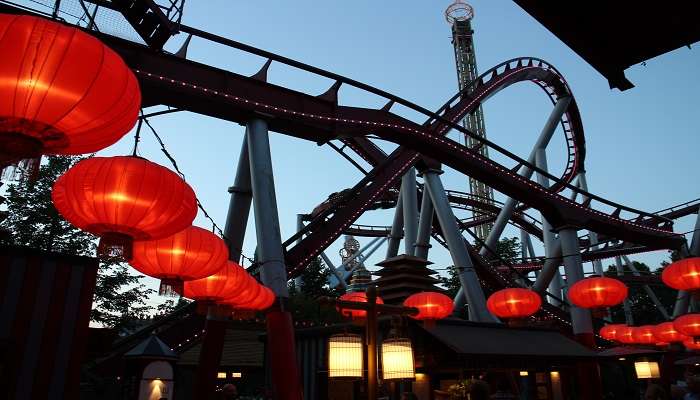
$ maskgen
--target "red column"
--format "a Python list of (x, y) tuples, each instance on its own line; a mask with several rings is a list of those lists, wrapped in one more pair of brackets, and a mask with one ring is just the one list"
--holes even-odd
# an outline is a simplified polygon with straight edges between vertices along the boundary
[(303, 394), (296, 356), (296, 350), (294, 332), (294, 328), (291, 315), (288, 311), (272, 310), (267, 313), (267, 350), (271, 373), (273, 394), (275, 400), (303, 400)]
[(216, 377), (220, 363), (227, 323), (227, 321), (218, 319), (214, 316), (208, 316), (205, 325), (205, 332), (203, 336), (196, 379), (194, 389), (193, 398), (198, 399), (210, 400), (214, 398), (215, 391)]

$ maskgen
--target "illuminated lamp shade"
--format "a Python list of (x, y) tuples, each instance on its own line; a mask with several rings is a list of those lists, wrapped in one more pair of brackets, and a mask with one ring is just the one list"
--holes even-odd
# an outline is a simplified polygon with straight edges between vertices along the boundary
[(497, 291), (488, 297), (487, 304), (488, 310), (494, 315), (500, 318), (509, 319), (516, 319), (529, 317), (538, 311), (542, 302), (540, 296), (532, 290), (519, 288), (508, 288)]
[(133, 256), (129, 263), (132, 267), (144, 274), (161, 280), (161, 287), (160, 294), (182, 293), (184, 281), (190, 281), (204, 278), (217, 272), (226, 265), (228, 258), (228, 248), (222, 239), (208, 230), (193, 226), (191, 226), (171, 236), (160, 239), (148, 241), (137, 241), (133, 243)]
[(229, 260), (227, 264), (231, 274), (227, 280), (223, 289), (222, 290), (222, 299), (216, 301), (220, 303), (229, 298), (233, 297), (248, 284), (250, 277), (246, 270), (237, 263)]
[(239, 290), (231, 296), (224, 299), (221, 303), (234, 309), (245, 309), (246, 304), (253, 302), (261, 291), (261, 285), (258, 284), (256, 280), (246, 273), (245, 278), (245, 282)]
[(235, 270), (226, 262), (217, 272), (204, 278), (184, 282), (183, 291), (183, 297), (185, 297), (199, 302), (210, 303), (223, 300), (228, 279), (233, 277)]
[(665, 322), (660, 324), (659, 324), (654, 327), (654, 335), (657, 341), (670, 343), (673, 342), (680, 342), (689, 338), (677, 331), (674, 327), (673, 322)]
[(329, 337), (328, 345), (328, 368), (328, 378), (363, 378), (363, 343), (361, 335), (351, 334), (336, 334)]
[[(340, 296), (339, 300), (343, 301), (354, 302), (367, 302), (367, 297), (365, 292), (350, 292)], [(364, 310), (344, 309), (338, 308), (338, 311), (344, 316), (349, 317), (352, 319), (362, 319), (366, 317), (366, 311)], [(383, 300), (377, 295), (376, 304), (384, 304)]]
[[(103, 255), (120, 256), (127, 260), (131, 258), (132, 242), (165, 238), (190, 226), (197, 213), (196, 197), (190, 186), (175, 173), (159, 165), (138, 157), (118, 156), (114, 157), (93, 157), (80, 161), (58, 178), (53, 187), (52, 198), (55, 207), (64, 218), (76, 227), (100, 237), (98, 252)], [(215, 266), (213, 272), (198, 277), (204, 277), (219, 269), (220, 264)]]
[(136, 77), (117, 54), (94, 37), (76, 28), (32, 16), (0, 14), (0, 52), (2, 59), (0, 66), (0, 168), (21, 159), (38, 157), (42, 154), (78, 154), (95, 152), (116, 142), (134, 126), (141, 103), (141, 95)]
[(410, 317), (419, 320), (433, 321), (445, 318), (451, 314), (453, 310), (453, 302), (451, 298), (444, 294), (436, 292), (420, 292), (412, 295), (405, 299), (403, 303), (404, 307), (413, 307), (419, 310), (418, 314)]
[(690, 338), (688, 339), (687, 339), (682, 342), (685, 348), (689, 350), (696, 351), (700, 350), (700, 341), (695, 341), (694, 339)]
[(642, 326), (633, 328), (632, 335), (634, 343), (641, 344), (653, 345), (658, 341), (654, 334), (654, 325), (644, 325)]
[(413, 379), (415, 375), (415, 369), (412, 345), (410, 340), (405, 338), (393, 338), (385, 340), (382, 344), (382, 369), (383, 379), (387, 380), (396, 379)]
[(615, 336), (617, 341), (624, 344), (634, 344), (635, 340), (633, 335), (635, 327), (625, 326), (621, 326), (623, 327), (618, 328)]
[(628, 289), (625, 284), (616, 279), (604, 277), (591, 277), (581, 280), (572, 285), (568, 291), (568, 299), (575, 305), (582, 308), (593, 309), (611, 307), (622, 303), (628, 294)]
[(635, 367), (635, 371), (638, 379), (655, 379), (660, 378), (660, 372), (658, 363), (654, 361), (638, 361), (634, 363)]
[(679, 290), (694, 291), (700, 289), (700, 257), (693, 257), (684, 259), (674, 262), (663, 269), (661, 279), (669, 287)]
[(617, 334), (621, 328), (626, 327), (626, 325), (622, 324), (608, 324), (601, 328), (599, 332), (600, 336), (607, 340), (612, 341), (617, 341)]
[(680, 333), (687, 336), (695, 338), (700, 337), (700, 314), (696, 313), (692, 313), (690, 314), (686, 314), (679, 317), (674, 320), (673, 323), (674, 328)]

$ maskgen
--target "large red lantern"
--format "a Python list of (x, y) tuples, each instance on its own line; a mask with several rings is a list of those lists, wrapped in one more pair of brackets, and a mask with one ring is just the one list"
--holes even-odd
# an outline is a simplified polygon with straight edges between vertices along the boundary
[(579, 281), (572, 285), (568, 291), (568, 299), (575, 305), (582, 308), (593, 309), (610, 307), (622, 303), (627, 296), (628, 290), (625, 284), (615, 279), (604, 277), (591, 277)]
[(404, 307), (413, 307), (419, 310), (419, 314), (411, 316), (415, 319), (433, 321), (445, 318), (451, 314), (453, 310), (453, 302), (451, 298), (444, 294), (436, 292), (420, 292), (412, 295), (405, 299), (403, 303)]
[(250, 281), (250, 277), (246, 270), (237, 263), (229, 260), (226, 264), (229, 268), (231, 275), (222, 290), (222, 299), (218, 301), (220, 303), (229, 298), (236, 296)]
[(264, 310), (268, 308), (274, 303), (275, 297), (274, 293), (268, 288), (262, 285), (258, 285), (258, 292), (255, 298), (250, 301), (241, 304), (237, 304), (236, 308), (244, 310), (256, 311), (260, 311)]
[(529, 317), (538, 311), (542, 302), (541, 297), (535, 292), (529, 289), (517, 288), (508, 288), (497, 291), (488, 297), (487, 304), (488, 310), (494, 315), (500, 318), (509, 319), (517, 319)]
[(654, 334), (654, 330), (655, 326), (651, 325), (645, 325), (633, 328), (632, 336), (634, 343), (641, 344), (646, 344), (651, 345), (655, 344), (658, 340), (656, 338)]
[(678, 290), (694, 291), (700, 289), (700, 257), (693, 257), (677, 261), (665, 267), (662, 272), (662, 281), (668, 286)]
[(686, 349), (695, 351), (700, 350), (700, 341), (695, 341), (694, 339), (690, 338), (683, 341), (683, 344)]
[(696, 313), (686, 314), (677, 318), (673, 321), (673, 325), (676, 330), (680, 333), (687, 336), (694, 337), (700, 337), (700, 314)]
[(228, 248), (221, 238), (207, 230), (195, 226), (191, 226), (175, 234), (161, 239), (146, 241), (137, 241), (133, 243), (133, 256), (129, 263), (137, 270), (152, 277), (161, 279), (161, 294), (166, 294), (170, 289), (182, 294), (183, 282), (204, 278), (215, 273), (225, 266), (228, 259)]
[(226, 262), (220, 270), (213, 274), (201, 279), (185, 281), (183, 287), (183, 297), (185, 297), (200, 302), (210, 303), (223, 300), (228, 280), (234, 277), (235, 270)]
[(601, 337), (607, 340), (612, 341), (618, 341), (617, 335), (621, 328), (626, 327), (626, 325), (622, 324), (608, 324), (601, 328), (599, 333)]
[(618, 342), (625, 344), (631, 344), (635, 343), (634, 335), (634, 327), (627, 326), (623, 326), (619, 328), (618, 327), (615, 337)]
[(682, 334), (675, 329), (673, 322), (666, 322), (659, 324), (654, 327), (654, 335), (659, 342), (680, 342), (684, 340), (688, 339), (688, 337)]
[[(365, 292), (360, 291), (356, 292), (345, 293), (338, 299), (342, 301), (355, 302), (361, 302), (366, 303), (368, 300)], [(338, 311), (344, 316), (349, 317), (352, 319), (362, 319), (366, 317), (366, 310), (359, 310), (342, 308), (338, 308)], [(383, 300), (378, 296), (376, 298), (376, 304), (384, 304)]]
[(80, 161), (65, 173), (55, 182), (52, 193), (53, 203), (64, 218), (77, 227), (100, 237), (99, 254), (119, 254), (128, 260), (131, 255), (131, 243), (135, 240), (150, 240), (163, 238), (174, 234), (190, 226), (196, 215), (197, 205), (194, 191), (177, 174), (159, 165), (138, 157), (120, 156), (116, 157), (94, 157)]
[(2, 59), (0, 66), (0, 167), (25, 158), (33, 158), (43, 154), (77, 154), (94, 152), (115, 143), (135, 125), (141, 103), (141, 96), (137, 80), (120, 56), (95, 38), (75, 28), (40, 18), (30, 16), (0, 14), (0, 52)]
[(243, 279), (243, 283), (239, 289), (234, 293), (219, 303), (233, 308), (238, 308), (242, 305), (253, 301), (259, 293), (260, 287), (256, 280), (246, 273)]

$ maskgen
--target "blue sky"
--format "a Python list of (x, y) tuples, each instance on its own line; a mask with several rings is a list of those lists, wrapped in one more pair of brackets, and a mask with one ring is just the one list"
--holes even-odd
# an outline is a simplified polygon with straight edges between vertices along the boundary
[[(697, 178), (697, 150), (700, 146), (697, 124), (700, 59), (698, 49), (682, 48), (626, 70), (628, 77), (637, 87), (624, 92), (610, 90), (607, 81), (565, 45), (510, 0), (473, 0), (476, 52), (480, 71), (517, 56), (538, 56), (555, 66), (569, 82), (582, 114), (587, 143), (586, 165), (589, 189), (602, 197), (650, 212), (700, 197), (700, 185)], [(458, 90), (450, 31), (442, 13), (450, 1), (383, 2), (367, 0), (345, 1), (279, 0), (253, 1), (208, 0), (187, 2), (183, 23), (336, 72), (380, 88), (434, 110)], [(226, 188), (232, 184), (244, 127), (189, 113), (178, 113), (151, 120), (209, 212), (223, 226), (228, 202)], [(283, 239), (294, 233), (297, 213), (307, 213), (329, 194), (353, 185), (361, 175), (329, 148), (274, 133), (270, 135)], [(530, 83), (520, 83), (498, 94), (484, 105), (487, 133), (490, 140), (526, 158), (552, 106), (539, 88)], [(188, 58), (243, 74), (253, 74), (265, 60), (195, 38), (190, 45)], [(332, 82), (273, 63), (269, 76), (271, 82), (312, 94), (321, 94)], [(563, 133), (558, 131), (547, 150), (551, 171), (560, 175), (565, 161)], [(341, 104), (380, 107), (383, 101), (344, 87), (340, 93)], [(139, 153), (153, 161), (169, 165), (147, 132)], [(443, 179), (447, 188), (467, 191), (467, 177), (448, 170)], [(372, 212), (360, 218), (361, 223), (391, 224), (391, 212)], [(439, 269), (452, 264), (447, 252), (434, 246), (431, 259)], [(102, 154), (124, 154), (130, 151), (132, 139), (129, 135)], [(665, 251), (632, 257), (656, 265), (667, 256)], [(245, 253), (252, 254), (255, 243), (252, 223), (246, 236)], [(692, 230), (692, 217), (677, 222), (676, 231)], [(165, 47), (174, 52), (185, 37), (179, 34)], [(367, 263), (373, 265), (384, 257), (384, 246)], [(338, 262), (339, 242), (326, 252)], [(518, 235), (513, 229), (505, 234)], [(117, 26), (104, 26), (107, 31)]]

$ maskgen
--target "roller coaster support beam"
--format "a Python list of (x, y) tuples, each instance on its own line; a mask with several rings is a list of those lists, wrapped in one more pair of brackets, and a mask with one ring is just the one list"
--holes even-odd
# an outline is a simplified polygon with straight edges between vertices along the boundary
[[(529, 253), (527, 244), (529, 239), (529, 235), (524, 229), (520, 229), (521, 254), (521, 258), (523, 263), (527, 261), (532, 254), (533, 253)], [(521, 286), (525, 287), (526, 285), (524, 280), (519, 278), (517, 281)], [(537, 272), (534, 273), (537, 275)]]
[(287, 282), (287, 273), (284, 260), (276, 200), (273, 171), (269, 143), (267, 123), (261, 119), (253, 119), (247, 124), (246, 136), (248, 141), (254, 210), (261, 276), (262, 282), (274, 292), (280, 301), (267, 312), (267, 344), (270, 357), (270, 366), (272, 378), (273, 398), (281, 400), (301, 400), (303, 396), (297, 365), (295, 349), (294, 329), (290, 311), (285, 310), (285, 304), (288, 297)]
[[(623, 308), (625, 319), (626, 324), (630, 326), (634, 325), (634, 321), (629, 300), (626, 298), (623, 302)], [(622, 264), (621, 257), (617, 256), (615, 258), (615, 263), (617, 275), (621, 277), (624, 275), (624, 269)]]
[[(549, 222), (545, 218), (543, 214), (541, 217), (543, 238), (545, 254), (545, 259), (552, 258), (553, 249), (556, 245), (556, 237)], [(557, 306), (561, 305), (558, 299), (562, 298), (562, 278), (558, 267), (554, 270), (554, 274), (550, 282), (547, 291), (554, 297), (547, 297), (547, 301), (551, 304)], [(536, 166), (546, 172), (548, 169), (547, 157), (545, 148), (538, 148), (535, 152), (535, 161)], [(546, 188), (550, 188), (549, 179), (543, 174), (537, 173), (536, 177), (538, 184)]]
[(540, 272), (531, 289), (541, 294), (544, 294), (548, 286), (551, 281), (559, 271), (559, 267), (562, 262), (562, 248), (560, 240), (556, 240), (554, 245), (551, 248), (550, 256), (546, 259)]
[(239, 263), (241, 262), (241, 254), (249, 216), (252, 196), (250, 166), (248, 152), (247, 138), (243, 137), (234, 183), (228, 190), (231, 195), (225, 224), (224, 233), (227, 243), (229, 251), (229, 259)]
[(424, 190), (421, 201), (420, 216), (418, 227), (418, 231), (415, 248), (415, 256), (427, 260), (430, 247), (430, 241), (432, 230), (434, 214), (434, 207), (426, 190)]
[[(690, 304), (691, 296), (687, 291), (678, 291), (676, 301), (674, 305), (673, 318), (675, 318), (688, 312)], [(687, 256), (696, 257), (700, 257), (700, 210), (697, 216), (691, 243), (688, 252)]]
[[(538, 149), (545, 149), (550, 141), (563, 115), (566, 111), (571, 101), (571, 97), (561, 97), (557, 102), (539, 136), (535, 145), (527, 161), (531, 164), (534, 164), (536, 160), (536, 153)], [(490, 249), (495, 249), (497, 243), (513, 213), (518, 201), (512, 198), (507, 198), (495, 221), (493, 226), (480, 252), (481, 256), (486, 256)], [(523, 166), (518, 173), (522, 176), (529, 179), (532, 176), (533, 170), (527, 166)]]
[(690, 256), (695, 257), (700, 257), (700, 210), (697, 215), (696, 222), (694, 227), (694, 231), (692, 236), (691, 245), (689, 250)]
[[(428, 170), (423, 174), (426, 189), (431, 199), (451, 256), (454, 264), (458, 271), (463, 295), (458, 294), (458, 296), (465, 297), (469, 306), (469, 319), (476, 322), (495, 322), (495, 318), (487, 311), (485, 297), (473, 264), (456, 221), (439, 175), (442, 171)], [(460, 300), (456, 297), (455, 304)]]
[[(578, 187), (583, 190), (587, 192), (588, 188), (585, 172), (580, 172), (577, 177)], [(599, 244), (597, 233), (589, 230), (589, 241), (592, 246), (592, 250), (594, 251), (599, 249), (598, 242)], [(602, 261), (599, 259), (597, 259), (592, 261), (594, 272), (598, 275), (603, 276), (604, 273), (602, 265)], [(583, 195), (582, 201), (586, 204), (587, 197)]]
[[(561, 244), (562, 255), (566, 276), (567, 285), (570, 286), (583, 279), (583, 267), (578, 238), (576, 229), (569, 227), (559, 230), (559, 236)], [(579, 342), (590, 347), (595, 345), (591, 315), (589, 310), (571, 305), (570, 310), (573, 332)]]
[(343, 289), (347, 289), (347, 284), (342, 274), (335, 266), (325, 253), (326, 252), (321, 252), (320, 256), (324, 261), (331, 271), (334, 274), (338, 281), (338, 285), (340, 285)]
[(395, 208), (395, 212), (389, 238), (388, 246), (386, 255), (386, 259), (392, 258), (397, 256), (401, 238), (402, 238), (403, 234), (403, 227), (404, 223), (403, 218), (403, 202), (402, 195), (399, 195), (397, 201)]
[(355, 253), (351, 256), (346, 259), (338, 268), (344, 276), (344, 280), (348, 279), (354, 270), (352, 269), (343, 274), (343, 269), (351, 262), (356, 259), (358, 259), (358, 265), (362, 265), (366, 259), (372, 255), (387, 239), (387, 237), (376, 237), (367, 244), (361, 248)]
[[(645, 284), (643, 287), (645, 291), (656, 307), (657, 309), (662, 315), (664, 319), (669, 320), (670, 318), (668, 312), (656, 295), (653, 290), (650, 286)], [(623, 255), (622, 258), (634, 276), (641, 276), (640, 272), (637, 269), (629, 258), (625, 255)]]
[[(303, 222), (304, 217), (303, 214), (297, 214), (297, 232), (301, 232), (303, 230), (304, 226), (304, 220)], [(295, 285), (298, 288), (302, 286), (303, 284), (303, 279), (301, 275), (294, 279)], [(303, 235), (300, 235), (296, 241), (297, 244), (300, 243), (303, 238)], [(329, 265), (329, 269), (331, 268)]]
[(415, 245), (417, 237), (418, 227), (418, 208), (417, 199), (416, 176), (416, 170), (412, 166), (405, 174), (402, 178), (401, 193), (403, 204), (404, 236), (404, 250), (406, 255), (415, 255)]

